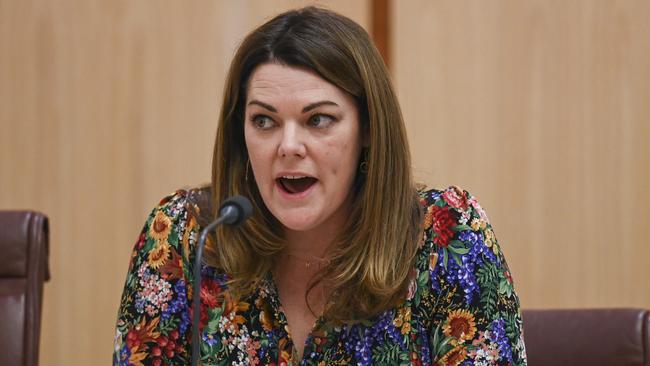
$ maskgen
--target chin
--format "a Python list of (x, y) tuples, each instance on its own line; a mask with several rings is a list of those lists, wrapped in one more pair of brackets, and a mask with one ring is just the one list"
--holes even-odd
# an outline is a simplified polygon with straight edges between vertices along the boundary
[(280, 220), (280, 221), (285, 228), (289, 230), (296, 231), (308, 231), (314, 228), (316, 226), (311, 222), (305, 222), (302, 220)]
[(312, 229), (317, 226), (316, 220), (310, 217), (303, 215), (289, 214), (291, 215), (285, 215), (275, 216), (278, 220), (286, 229), (294, 231), (307, 231)]

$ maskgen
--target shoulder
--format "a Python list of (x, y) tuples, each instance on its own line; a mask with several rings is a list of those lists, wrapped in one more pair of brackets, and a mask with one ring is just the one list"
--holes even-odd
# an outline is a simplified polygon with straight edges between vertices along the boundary
[(489, 222), (487, 215), (475, 197), (467, 191), (457, 186), (451, 186), (443, 190), (433, 189), (424, 191), (420, 191), (420, 201), (424, 211), (424, 231), (434, 228), (438, 229), (433, 232), (439, 239), (435, 242), (440, 245), (446, 246), (449, 242), (454, 231), (460, 231), (472, 228), (475, 232), (480, 228), (485, 228)]
[(166, 267), (173, 264), (182, 267), (181, 263), (185, 264), (189, 261), (199, 228), (197, 219), (200, 214), (200, 210), (193, 197), (196, 193), (191, 189), (180, 189), (165, 196), (154, 206), (146, 220), (139, 239), (134, 247), (134, 262), (143, 262), (133, 264), (140, 264), (157, 269), (161, 267)]
[(179, 189), (163, 197), (154, 207), (153, 212), (156, 213), (164, 213), (170, 218), (179, 218), (185, 215), (187, 210), (188, 199), (188, 195), (189, 191), (185, 189)]
[[(423, 212), (422, 232), (415, 264), (418, 280), (410, 294), (417, 296), (417, 292), (427, 287), (435, 293), (440, 288), (438, 282), (440, 276), (447, 275), (458, 269), (463, 269), (463, 273), (454, 273), (462, 277), (468, 260), (481, 258), (481, 265), (488, 262), (500, 262), (498, 247), (486, 214), (475, 197), (466, 190), (455, 186), (451, 186), (445, 189), (431, 189), (419, 191), (420, 206)], [(471, 266), (474, 271), (477, 266)]]
[[(420, 268), (425, 269), (418, 282), (418, 291), (422, 293), (420, 305), (416, 310), (428, 323), (434, 342), (433, 347), (437, 349), (439, 360), (447, 360), (462, 353), (462, 359), (469, 357), (476, 361), (483, 360), (484, 355), (470, 352), (470, 347), (478, 346), (495, 350), (494, 359), (500, 364), (525, 364), (525, 355), (521, 333), (521, 318), (519, 310), (519, 300), (515, 292), (511, 274), (487, 216), (475, 197), (465, 190), (454, 186), (446, 189), (423, 191), (420, 195), (425, 217)], [(460, 329), (458, 324), (464, 324)]]
[(420, 198), (424, 213), (423, 226), (423, 242), (429, 249), (430, 255), (435, 256), (443, 254), (440, 258), (436, 258), (436, 264), (442, 265), (446, 268), (449, 260), (453, 259), (457, 262), (461, 262), (462, 257), (467, 254), (469, 249), (479, 249), (491, 261), (499, 261), (498, 254), (500, 254), (492, 228), (486, 213), (474, 196), (466, 190), (455, 186), (451, 186), (443, 190), (434, 189), (420, 192)]
[(477, 199), (469, 192), (457, 186), (450, 186), (447, 188), (442, 190), (438, 189), (431, 189), (418, 191), (422, 205), (426, 207), (436, 206), (439, 207), (448, 207), (460, 214), (473, 211), (480, 216), (485, 219), (486, 217), (485, 213), (479, 204)]
[(192, 219), (194, 215), (191, 214), (192, 208), (189, 198), (189, 190), (178, 190), (160, 199), (158, 204), (154, 207), (146, 223), (148, 228), (146, 235), (159, 241), (169, 241), (169, 236), (186, 227), (188, 219)]
[(209, 187), (199, 187), (195, 188), (187, 188), (179, 189), (163, 197), (153, 209), (154, 212), (164, 212), (173, 218), (179, 218), (197, 216), (202, 215), (210, 210), (210, 191)]
[(211, 199), (209, 187), (200, 187), (196, 188), (187, 188), (179, 189), (163, 197), (153, 209), (147, 221), (150, 226), (150, 234), (155, 235), (161, 230), (166, 232), (172, 229), (185, 229), (188, 225), (195, 226), (211, 218)]
[(188, 190), (178, 190), (160, 200), (151, 211), (134, 246), (119, 307), (115, 345), (114, 364), (127, 360), (134, 363), (147, 364), (160, 360), (159, 355), (152, 351), (164, 339), (167, 344), (174, 344), (178, 347), (167, 353), (171, 364), (181, 364), (186, 360), (189, 352), (187, 333), (189, 329), (188, 298), (188, 285), (191, 281), (191, 247), (195, 241), (197, 224), (192, 213)]

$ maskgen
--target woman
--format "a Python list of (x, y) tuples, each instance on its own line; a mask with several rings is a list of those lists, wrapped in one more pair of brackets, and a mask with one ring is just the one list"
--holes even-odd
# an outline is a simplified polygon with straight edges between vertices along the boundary
[(483, 209), (471, 195), (461, 189), (418, 191), (412, 181), (409, 151), (399, 105), (380, 57), (365, 31), (351, 20), (329, 11), (311, 7), (282, 14), (250, 33), (235, 55), (226, 83), (213, 160), (213, 180), (210, 189), (179, 191), (161, 201), (149, 216), (134, 250), (118, 317), (114, 364), (183, 364), (189, 361), (191, 338), (190, 314), (193, 252), (200, 227), (214, 217), (213, 208), (230, 195), (241, 194), (251, 198), (255, 209), (253, 217), (239, 228), (221, 227), (207, 244), (201, 291), (201, 357), (204, 364), (286, 365), (399, 364), (526, 364), (519, 307), (508, 269)]

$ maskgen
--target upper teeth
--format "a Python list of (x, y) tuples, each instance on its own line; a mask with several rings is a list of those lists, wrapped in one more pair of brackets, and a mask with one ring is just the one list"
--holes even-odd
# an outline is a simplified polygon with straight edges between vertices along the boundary
[(282, 178), (287, 179), (297, 179), (306, 178), (306, 176), (299, 176), (285, 175), (287, 176), (282, 176)]

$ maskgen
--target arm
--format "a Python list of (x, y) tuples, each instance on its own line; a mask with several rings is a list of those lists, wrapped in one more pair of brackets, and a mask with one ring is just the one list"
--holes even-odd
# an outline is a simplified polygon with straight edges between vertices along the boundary
[(512, 278), (504, 257), (485, 213), (476, 200), (470, 193), (452, 187), (442, 192), (432, 192), (430, 196), (425, 198), (428, 202), (425, 220), (426, 238), (431, 248), (430, 257), (430, 279), (431, 301), (430, 346), (432, 359), (440, 365), (457, 365), (464, 361), (488, 365), (526, 365), (525, 349), (522, 334), (522, 324), (518, 298), (514, 290)]
[(113, 360), (113, 365), (144, 365), (183, 364), (189, 361), (191, 328), (188, 296), (191, 286), (190, 246), (196, 236), (196, 221), (188, 213), (183, 191), (165, 198), (150, 214), (135, 245), (128, 272), (118, 312)]

